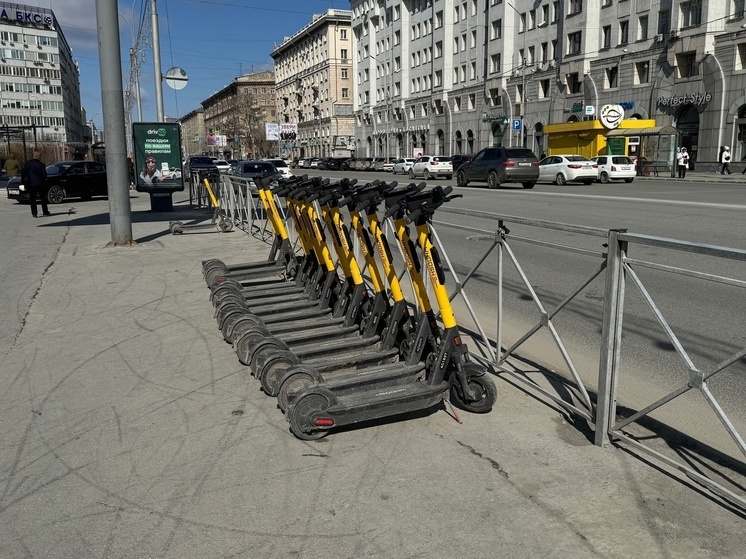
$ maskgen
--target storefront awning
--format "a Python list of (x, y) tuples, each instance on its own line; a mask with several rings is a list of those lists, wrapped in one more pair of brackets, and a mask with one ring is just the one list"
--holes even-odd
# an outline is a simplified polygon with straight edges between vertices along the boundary
[(637, 128), (637, 129), (632, 128), (618, 129), (611, 130), (605, 135), (608, 137), (627, 137), (644, 136), (667, 135), (677, 135), (677, 129), (671, 126), (658, 126), (656, 127)]

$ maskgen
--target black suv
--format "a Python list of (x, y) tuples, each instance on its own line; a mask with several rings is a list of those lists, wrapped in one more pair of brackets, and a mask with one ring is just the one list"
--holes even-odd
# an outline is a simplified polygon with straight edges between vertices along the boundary
[(219, 173), (218, 167), (216, 166), (215, 161), (208, 156), (189, 156), (186, 163), (184, 171), (186, 180), (189, 181), (192, 172), (197, 172), (202, 171), (210, 173)]
[(504, 183), (522, 183), (523, 187), (529, 189), (534, 187), (539, 177), (539, 161), (535, 154), (529, 149), (520, 147), (491, 147), (479, 151), (470, 162), (462, 164), (459, 168), (456, 177), (458, 186), (464, 186), (473, 181), (487, 182), (488, 188), (497, 188)]
[[(62, 203), (65, 198), (78, 197), (88, 201), (94, 196), (108, 196), (106, 166), (101, 162), (85, 161), (62, 161), (46, 166), (47, 178), (45, 183), (48, 203), (53, 204)], [(28, 191), (22, 188), (21, 176), (11, 178), (8, 184), (7, 189), (8, 198), (20, 201), (28, 201), (30, 197)]]

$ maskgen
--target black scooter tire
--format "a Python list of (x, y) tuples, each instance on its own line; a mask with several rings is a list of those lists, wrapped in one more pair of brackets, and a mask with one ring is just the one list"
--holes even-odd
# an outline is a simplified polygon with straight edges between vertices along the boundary
[(253, 328), (250, 330), (245, 332), (238, 338), (234, 344), (235, 351), (239, 360), (242, 364), (250, 367), (253, 354), (253, 348), (257, 342), (271, 335), (268, 330), (263, 331)]
[(451, 378), (450, 398), (451, 402), (457, 407), (468, 412), (482, 414), (490, 412), (497, 400), (497, 389), (492, 379), (476, 364), (467, 364), (465, 373), (467, 380), (470, 385), (475, 386), (480, 390), (481, 398), (476, 401), (467, 401), (463, 395), (455, 375)]
[(293, 402), (293, 406), (288, 410), (288, 420), (290, 425), (290, 429), (294, 436), (301, 440), (308, 441), (317, 440), (325, 436), (328, 431), (316, 428), (317, 426), (313, 423), (314, 417), (317, 413), (322, 412), (329, 407), (329, 401), (324, 395), (314, 391), (310, 391), (301, 395)]
[(316, 384), (316, 380), (310, 375), (304, 372), (299, 371), (294, 373), (282, 380), (277, 390), (277, 394), (278, 406), (283, 413), (286, 413), (290, 403), (294, 400), (295, 395), (308, 388)]
[(290, 351), (289, 346), (284, 342), (268, 334), (264, 339), (255, 344), (251, 351), (252, 352), (250, 364), (252, 372), (256, 378), (260, 380), (263, 373), (263, 366), (266, 360), (270, 358), (274, 354), (280, 351)]
[(258, 377), (261, 383), (263, 391), (270, 396), (277, 396), (278, 381), (284, 374), (289, 369), (300, 364), (300, 359), (291, 351), (278, 351), (271, 354), (262, 364)]
[(235, 344), (236, 340), (245, 332), (253, 328), (258, 327), (266, 328), (266, 324), (257, 316), (249, 313), (243, 313), (240, 317), (233, 325), (233, 326), (228, 333), (229, 339), (232, 344)]

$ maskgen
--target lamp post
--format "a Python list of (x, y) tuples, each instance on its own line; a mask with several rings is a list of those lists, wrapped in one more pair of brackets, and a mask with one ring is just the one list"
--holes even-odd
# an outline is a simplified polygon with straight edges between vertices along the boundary
[[(521, 97), (521, 130), (518, 132), (519, 136), (519, 141), (525, 148), (525, 140), (526, 136), (525, 131), (525, 109), (526, 87), (526, 56), (527, 52), (526, 48), (527, 34), (528, 31), (527, 26), (528, 22), (524, 22), (523, 37), (523, 54), (521, 62), (522, 74)], [(518, 16), (520, 22), (521, 17), (522, 17), (520, 12), (510, 3), (506, 1), (506, 5), (509, 6)], [(520, 141), (520, 136), (523, 135), (524, 141)]]

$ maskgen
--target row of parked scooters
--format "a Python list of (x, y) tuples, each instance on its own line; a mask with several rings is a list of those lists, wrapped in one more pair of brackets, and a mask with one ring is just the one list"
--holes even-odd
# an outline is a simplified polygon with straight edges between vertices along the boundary
[[(481, 365), (472, 361), (460, 335), (446, 286), (438, 251), (431, 241), (430, 221), (436, 209), (453, 198), (451, 187), (424, 189), (425, 184), (402, 186), (380, 182), (361, 184), (345, 179), (337, 182), (304, 176), (273, 183), (257, 180), (258, 195), (275, 235), (268, 261), (229, 265), (217, 260), (203, 261), (203, 271), (221, 332), (268, 396), (276, 397), (294, 435), (303, 440), (315, 440), (340, 427), (443, 405), (444, 399), (465, 410), (477, 413), (490, 412), (496, 400), (496, 387)], [(408, 302), (383, 228), (385, 220), (391, 220), (412, 287), (413, 300)], [(291, 220), (298, 239), (291, 241), (283, 215)], [(435, 297), (438, 315), (431, 301), (425, 276)], [(284, 198), (288, 212), (280, 212), (279, 201)]]

